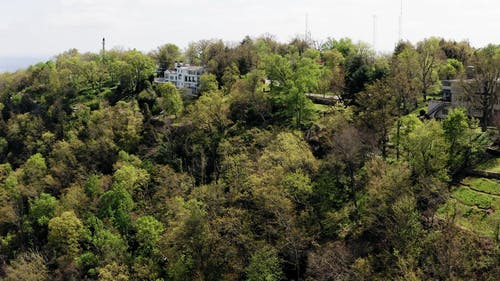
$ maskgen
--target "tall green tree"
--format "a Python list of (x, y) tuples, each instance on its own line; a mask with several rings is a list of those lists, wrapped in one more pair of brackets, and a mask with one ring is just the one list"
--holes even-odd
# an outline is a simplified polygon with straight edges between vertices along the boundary
[(177, 45), (171, 43), (167, 43), (158, 47), (156, 50), (151, 53), (151, 55), (155, 60), (160, 70), (164, 70), (171, 69), (174, 67), (175, 62), (180, 62), (182, 59), (182, 53)]
[(159, 254), (159, 249), (158, 244), (162, 235), (165, 230), (163, 224), (151, 216), (144, 216), (137, 219), (135, 227), (136, 229), (136, 239), (139, 244), (139, 250), (141, 254), (147, 257)]
[(345, 82), (346, 90), (343, 95), (343, 98), (350, 104), (355, 104), (357, 100), (356, 94), (364, 90), (365, 86), (379, 79), (383, 78), (389, 74), (389, 67), (385, 57), (376, 57), (374, 52), (369, 45), (363, 42), (360, 42), (355, 45), (355, 52), (346, 57), (345, 66)]
[(143, 90), (145, 84), (144, 82), (152, 76), (153, 76), (156, 70), (156, 66), (154, 62), (151, 58), (136, 50), (131, 50), (123, 53), (121, 63), (119, 64), (120, 72), (120, 86), (121, 90), (128, 94), (132, 94), (137, 93)]
[(362, 127), (375, 137), (378, 146), (381, 150), (383, 158), (386, 158), (387, 154), (387, 144), (389, 140), (390, 131), (394, 123), (395, 117), (394, 113), (397, 105), (396, 100), (396, 95), (388, 82), (383, 80), (379, 80), (367, 86), (365, 91), (359, 94), (359, 101), (358, 112), (359, 120), (362, 125)]
[(304, 57), (300, 57), (297, 53), (284, 57), (277, 55), (272, 55), (266, 58), (264, 65), (266, 73), (271, 82), (271, 101), (273, 105), (277, 121), (299, 128), (304, 125), (308, 124), (316, 118), (312, 103), (305, 95), (317, 89), (318, 82), (321, 74), (320, 67), (314, 60)]
[(249, 265), (246, 269), (247, 279), (245, 280), (252, 281), (277, 281), (282, 279), (283, 275), (282, 270), (280, 265), (280, 261), (275, 250), (268, 246), (257, 250), (250, 259)]
[(49, 231), (48, 236), (48, 243), (57, 255), (66, 255), (70, 258), (75, 258), (81, 250), (79, 243), (82, 237), (83, 225), (79, 218), (75, 215), (73, 211), (62, 212), (62, 215), (52, 218), (48, 223), (48, 227)]
[(446, 165), (447, 166), (449, 147), (445, 138), (445, 133), (441, 125), (438, 121), (433, 120), (421, 123), (412, 131), (408, 135), (404, 142), (405, 150), (406, 148), (408, 154), (406, 156), (409, 163), (414, 172), (419, 176), (430, 177), (437, 177), (444, 180), (448, 178)]
[(395, 90), (396, 101), (398, 106), (396, 113), (400, 117), (409, 113), (415, 106), (417, 102), (417, 97), (421, 87), (420, 84), (419, 73), (419, 56), (415, 48), (410, 44), (409, 44), (393, 56), (391, 63), (391, 73), (390, 77), (392, 86)]
[(461, 108), (457, 108), (450, 111), (447, 117), (442, 122), (445, 138), (449, 145), (449, 156), (448, 165), (451, 175), (454, 175), (462, 170), (462, 169), (471, 165), (475, 155), (476, 155), (485, 149), (485, 143), (481, 144), (480, 137), (479, 139), (480, 133), (476, 123), (473, 119), (469, 119), (465, 110)]
[(200, 93), (202, 94), (217, 91), (219, 87), (219, 83), (217, 82), (216, 77), (214, 74), (209, 73), (205, 73), (200, 76)]
[(182, 112), (183, 108), (182, 98), (181, 97), (178, 89), (171, 83), (159, 83), (154, 85), (155, 90), (158, 94), (157, 103), (159, 108), (165, 113), (169, 115), (177, 115)]
[(437, 38), (429, 38), (424, 40), (417, 43), (417, 51), (419, 55), (419, 77), (421, 88), (421, 93), (425, 102), (427, 95), (428, 94), (436, 91), (438, 78), (438, 71), (439, 67), (442, 62), (444, 55), (439, 45), (440, 40)]

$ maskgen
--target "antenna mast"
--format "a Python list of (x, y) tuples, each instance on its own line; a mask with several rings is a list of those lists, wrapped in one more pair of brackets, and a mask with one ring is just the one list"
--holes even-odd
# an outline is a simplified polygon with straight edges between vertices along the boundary
[(305, 34), (304, 38), (307, 43), (310, 43), (311, 36), (310, 33), (308, 19), (308, 13), (306, 13), (305, 26)]

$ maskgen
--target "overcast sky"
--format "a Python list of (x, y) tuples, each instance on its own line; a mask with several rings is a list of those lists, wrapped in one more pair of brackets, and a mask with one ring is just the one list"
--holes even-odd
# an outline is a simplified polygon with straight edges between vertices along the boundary
[[(346, 37), (373, 43), (374, 19), (376, 14), (376, 50), (381, 51), (391, 51), (398, 39), (399, 29), (400, 0), (174, 0), (0, 0), (0, 57), (17, 56), (50, 57), (71, 48), (76, 48), (83, 52), (99, 50), (102, 38), (106, 38), (109, 47), (135, 48), (147, 52), (165, 43), (174, 43), (184, 49), (190, 41), (215, 38), (232, 42), (241, 41), (245, 35), (256, 37), (266, 33), (274, 35), (281, 41), (287, 41), (297, 35), (304, 36), (306, 13), (313, 39), (321, 41), (329, 37), (337, 38)], [(473, 46), (480, 47), (490, 43), (500, 44), (500, 0), (403, 0), (402, 38), (415, 42), (432, 35), (457, 40), (469, 40)]]

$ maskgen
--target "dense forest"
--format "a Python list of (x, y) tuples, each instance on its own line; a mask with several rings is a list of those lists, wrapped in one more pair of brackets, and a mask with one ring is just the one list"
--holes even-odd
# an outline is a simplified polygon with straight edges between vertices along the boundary
[[(175, 44), (166, 44), (147, 54), (134, 50), (111, 49), (97, 54), (70, 50), (24, 70), (0, 74), (0, 276), (5, 280), (422, 280), (497, 280), (500, 275), (500, 221), (494, 219), (489, 236), (457, 221), (465, 217), (450, 200), (468, 171), (492, 156), (488, 152), (498, 144), (498, 120), (491, 106), (498, 102), (496, 87), (500, 74), (500, 44), (473, 49), (468, 43), (429, 38), (416, 43), (400, 42), (392, 54), (377, 54), (366, 43), (330, 38), (319, 46), (298, 38), (284, 44), (270, 35), (234, 43), (212, 40), (193, 42), (183, 52)], [(467, 66), (473, 66), (479, 81), (470, 99), (478, 98), (485, 118), (469, 118), (467, 109), (453, 108), (443, 120), (426, 119), (426, 101), (440, 98), (441, 79), (465, 80)], [(201, 93), (194, 98), (169, 83), (157, 84), (153, 79), (179, 61), (205, 66), (208, 72), (201, 77)], [(486, 208), (470, 210), (498, 219), (498, 204), (491, 203)], [(331, 101), (331, 105), (317, 104), (307, 97), (310, 92)], [(493, 180), (492, 195), (498, 201), (499, 182)]]

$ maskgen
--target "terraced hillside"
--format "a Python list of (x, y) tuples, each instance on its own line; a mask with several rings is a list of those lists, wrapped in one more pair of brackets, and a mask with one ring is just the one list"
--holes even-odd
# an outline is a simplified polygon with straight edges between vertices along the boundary
[[(442, 218), (455, 214), (455, 223), (461, 227), (477, 233), (479, 235), (499, 239), (500, 235), (500, 181), (496, 179), (492, 179), (476, 177), (467, 177), (457, 186), (453, 189), (451, 199), (438, 210), (438, 215)], [(476, 167), (476, 170), (494, 173), (500, 173), (500, 158), (494, 158)]]

